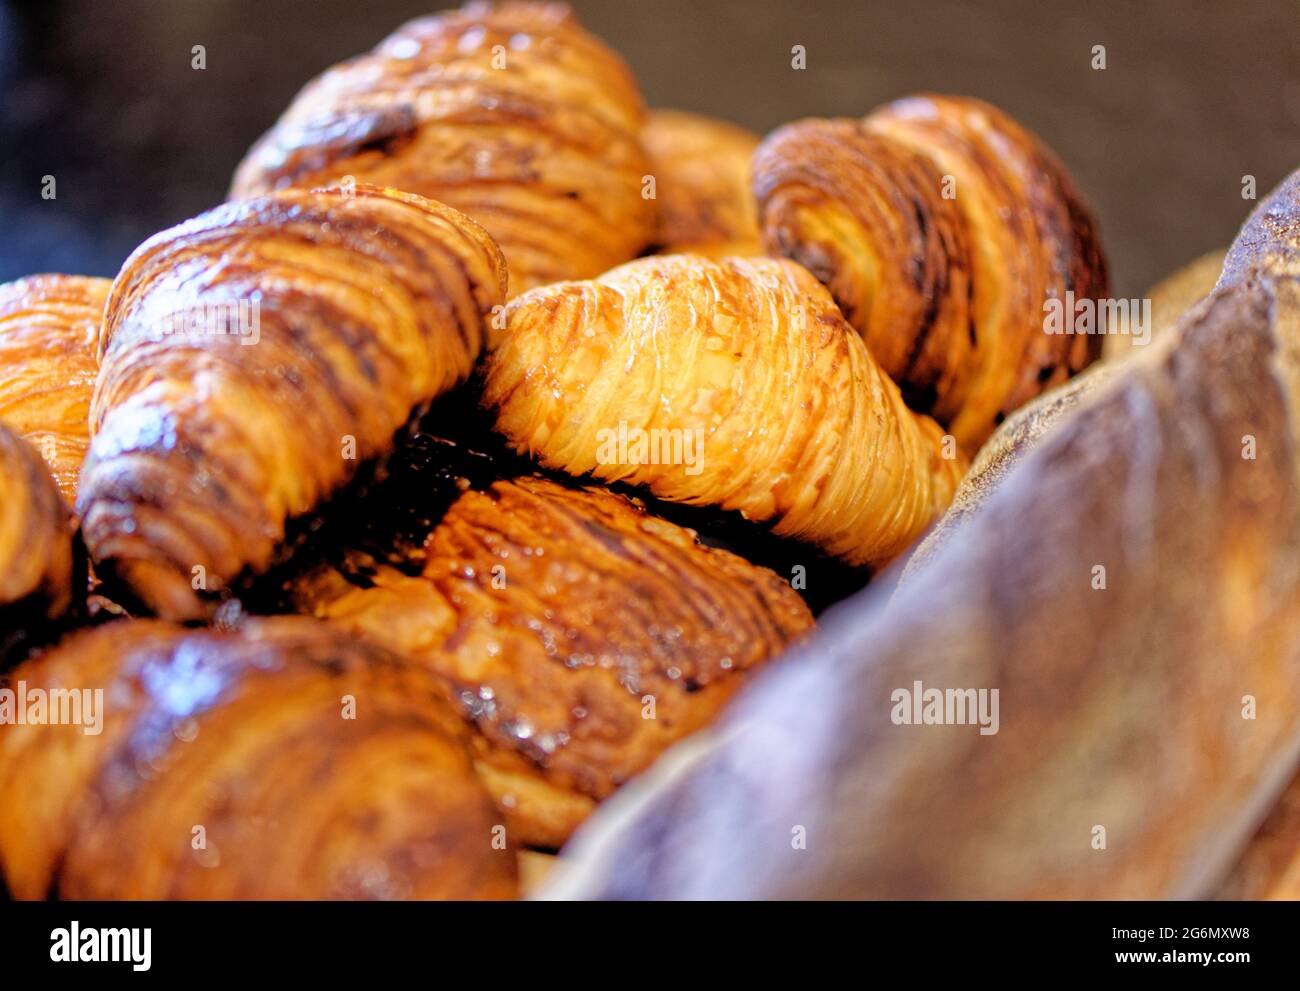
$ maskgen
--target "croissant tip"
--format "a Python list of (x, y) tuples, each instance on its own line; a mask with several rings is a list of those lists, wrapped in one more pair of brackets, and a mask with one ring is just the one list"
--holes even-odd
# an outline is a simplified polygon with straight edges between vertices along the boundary
[(157, 562), (141, 560), (113, 561), (110, 567), (114, 578), (130, 589), (146, 609), (159, 618), (179, 623), (200, 623), (210, 621), (214, 611), (213, 605), (199, 597), (193, 589), (188, 576)]

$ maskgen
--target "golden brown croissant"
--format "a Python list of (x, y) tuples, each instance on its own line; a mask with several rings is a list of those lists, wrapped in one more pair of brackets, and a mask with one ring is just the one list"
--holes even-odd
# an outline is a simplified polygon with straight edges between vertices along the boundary
[(754, 188), (767, 249), (801, 262), (826, 284), (885, 371), (898, 382), (912, 405), (946, 424), (964, 448), (973, 451), (1006, 415), (1035, 395), (1081, 369), (1100, 353), (1101, 336), (1045, 332), (1047, 299), (1097, 299), (1107, 294), (1106, 268), (1093, 219), (1062, 166), (1038, 139), (996, 108), (972, 99), (924, 94), (890, 103), (862, 120), (806, 120), (787, 125), (766, 138), (753, 158)]
[(285, 191), (263, 198), (226, 205), (151, 238), (127, 260), (108, 301), (100, 349), (101, 368), (92, 407), (93, 438), (81, 481), (79, 504), (85, 535), (101, 575), (111, 570), (157, 613), (173, 619), (204, 614), (200, 592), (223, 590), (242, 571), (260, 572), (269, 565), (289, 519), (304, 514), (353, 475), (358, 464), (391, 451), (394, 433), (417, 408), (467, 376), (485, 339), (485, 315), (504, 298), (505, 272), (499, 250), (482, 228), (455, 210), (411, 194), (365, 186), (351, 190)]
[(73, 552), (75, 525), (44, 461), (31, 445), (0, 424), (0, 667), (20, 657), (24, 649), (50, 631), (52, 622), (65, 614), (74, 603), (74, 590), (84, 585), (84, 555)]
[(652, 110), (640, 135), (656, 181), (657, 229), (655, 244), (660, 253), (698, 253), (713, 256), (761, 254), (755, 204), (750, 188), (750, 160), (759, 141), (757, 135), (722, 120), (676, 110)]
[(422, 573), (412, 576), (385, 565), (366, 572), (359, 588), (328, 567), (306, 578), (296, 590), (296, 606), (425, 663), (455, 685), (465, 714), (477, 729), (472, 742), (480, 772), (509, 822), (511, 834), (530, 844), (558, 848), (594, 806), (679, 739), (712, 719), (752, 669), (780, 653), (788, 642), (813, 628), (812, 615), (785, 580), (730, 553), (700, 545), (693, 532), (650, 515), (627, 499), (600, 489), (571, 490), (541, 478), (525, 476), (461, 495), (424, 544)]
[(912, 413), (823, 288), (801, 267), (785, 260), (678, 256), (644, 257), (593, 280), (543, 287), (515, 299), (507, 309), (507, 330), (488, 360), (484, 399), (497, 413), (497, 426), (517, 450), (537, 456), (547, 467), (645, 486), (662, 499), (738, 511), (750, 520), (772, 522), (775, 533), (811, 542), (854, 564), (881, 564), (906, 547), (947, 507), (965, 464), (934, 421)]
[(250, 150), (235, 176), (231, 195), (245, 197), (288, 186), (310, 187), (348, 177), (416, 192), (448, 203), (480, 221), (499, 242), (508, 260), (512, 293), (560, 279), (588, 277), (635, 256), (653, 237), (654, 203), (642, 194), (649, 166), (637, 137), (645, 114), (640, 94), (627, 67), (613, 51), (582, 29), (566, 5), (541, 3), (508, 3), (496, 8), (478, 3), (411, 22), (386, 39), (374, 51), (342, 63), (306, 86), (272, 130)]
[[(474, 774), (463, 725), (441, 679), (389, 652), (304, 617), (249, 623), (240, 633), (190, 630), (157, 621), (122, 621), (75, 635), (12, 673), (9, 687), (32, 721), (0, 731), (0, 865), (14, 897), (133, 899), (505, 898), (516, 893), (515, 853), (485, 789)], [(79, 722), (53, 724), (55, 689), (65, 689), (60, 714)], [(45, 722), (34, 721), (38, 703), (45, 707)]]
[(61, 492), (70, 505), (75, 502), (77, 481), (88, 443), (88, 411), (97, 369), (92, 347), (97, 334), (110, 284), (106, 279), (60, 275), (39, 275), (0, 285), (0, 420), (35, 446), (47, 462)]

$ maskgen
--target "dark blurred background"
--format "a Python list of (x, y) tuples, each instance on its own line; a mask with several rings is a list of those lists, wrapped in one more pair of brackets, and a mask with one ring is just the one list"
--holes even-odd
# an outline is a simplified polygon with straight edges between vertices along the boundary
[[(627, 57), (651, 105), (680, 107), (727, 117), (762, 132), (799, 115), (860, 115), (882, 101), (922, 88), (976, 95), (1000, 105), (1043, 136), (1064, 159), (1099, 215), (1119, 294), (1133, 295), (1185, 260), (1229, 241), (1252, 203), (1242, 200), (1242, 176), (1255, 175), (1260, 196), (1300, 162), (1300, 1), (1289, 0), (1148, 0), (1144, 3), (1019, 0), (875, 2), (836, 0), (725, 2), (718, 0), (575, 0), (584, 23)], [(0, 0), (0, 281), (41, 270), (111, 275), (140, 239), (221, 201), (236, 162), (305, 81), (332, 63), (371, 46), (400, 23), (437, 6), (416, 0)], [(791, 70), (791, 46), (806, 46), (807, 70)], [(193, 45), (206, 46), (206, 70), (191, 69)], [(44, 175), (56, 176), (57, 199), (40, 198)], [(1107, 68), (1092, 69), (1092, 47), (1105, 45)]]

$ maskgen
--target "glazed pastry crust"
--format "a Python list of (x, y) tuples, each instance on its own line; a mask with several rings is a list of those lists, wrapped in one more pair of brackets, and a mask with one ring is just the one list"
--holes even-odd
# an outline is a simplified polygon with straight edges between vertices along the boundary
[(0, 606), (5, 611), (0, 643), (7, 638), (11, 621), (18, 624), (57, 618), (72, 606), (74, 565), (73, 540), (75, 525), (43, 459), (31, 445), (4, 426), (0, 428)]
[(799, 261), (827, 287), (850, 323), (861, 333), (873, 357), (914, 402), (943, 421), (951, 420), (971, 382), (975, 344), (970, 311), (970, 246), (956, 202), (942, 197), (943, 178), (930, 160), (901, 144), (871, 133), (860, 121), (811, 119), (787, 125), (767, 138), (754, 158), (755, 194), (761, 208), (766, 246), (771, 254)]
[(750, 160), (760, 139), (752, 132), (721, 120), (677, 110), (652, 110), (640, 135), (656, 180), (657, 231), (655, 241), (658, 253), (697, 253), (717, 257), (729, 255), (758, 255), (761, 251), (755, 204), (750, 188)]
[(613, 51), (582, 29), (566, 5), (540, 3), (507, 3), (494, 8), (479, 4), (412, 21), (369, 52), (340, 64), (306, 86), (270, 132), (250, 150), (234, 177), (232, 197), (249, 197), (287, 186), (309, 188), (346, 177), (403, 189), (448, 203), (480, 221), (500, 244), (509, 263), (512, 294), (555, 280), (593, 276), (636, 255), (653, 238), (654, 204), (642, 196), (642, 183), (650, 168), (637, 136), (644, 119), (644, 104), (628, 68)]
[(767, 249), (803, 261), (829, 286), (848, 317), (918, 409), (932, 413), (971, 452), (1018, 406), (1069, 377), (1100, 355), (1100, 335), (1045, 333), (1044, 301), (1052, 297), (1101, 298), (1108, 294), (1106, 270), (1094, 221), (1060, 162), (1037, 138), (996, 108), (974, 99), (925, 94), (889, 103), (859, 122), (809, 120), (786, 126), (766, 139), (754, 158), (754, 184)]
[[(882, 564), (911, 544), (948, 505), (965, 464), (933, 419), (913, 414), (819, 283), (803, 268), (786, 260), (678, 256), (642, 258), (593, 280), (547, 286), (515, 299), (507, 309), (507, 330), (488, 358), (484, 402), (497, 413), (497, 427), (516, 449), (568, 473), (645, 486), (661, 499), (738, 511), (753, 521), (770, 521), (775, 533), (808, 541), (853, 564)], [(677, 463), (651, 463), (610, 443), (624, 429), (631, 436), (676, 440)], [(698, 451), (686, 465), (688, 439)]]
[(33, 276), (0, 286), (0, 400), (0, 419), (40, 451), (69, 506), (75, 502), (77, 481), (88, 443), (88, 413), (97, 367), (92, 349), (111, 282), (105, 279), (54, 274)]
[[(285, 617), (254, 624), (239, 633), (186, 629), (155, 621), (124, 621), (79, 634), (14, 673), (30, 691), (55, 687), (104, 687), (103, 732), (86, 736), (80, 726), (7, 726), (0, 736), (0, 859), (10, 891), (17, 898), (171, 899), (506, 898), (516, 895), (515, 850), (493, 849), (493, 828), (500, 818), (473, 770), (463, 725), (440, 679), (374, 645), (343, 636), (312, 619)], [(355, 699), (355, 718), (342, 718), (345, 696)], [(204, 846), (195, 848), (195, 826), (203, 826)]]
[(306, 578), (295, 592), (297, 606), (427, 664), (454, 684), (463, 711), (476, 729), (472, 742), (480, 773), (508, 819), (511, 835), (528, 844), (557, 848), (599, 801), (656, 759), (668, 746), (711, 720), (753, 669), (774, 657), (814, 625), (810, 612), (786, 581), (727, 552), (702, 546), (693, 532), (652, 516), (625, 497), (597, 489), (572, 490), (541, 478), (523, 477), (462, 495), (426, 540), (424, 573), (411, 578), (385, 566), (369, 576), (366, 589), (354, 587), (329, 568)]
[[(131, 256), (112, 288), (100, 342), (101, 368), (91, 410), (94, 435), (82, 477), (79, 504), (86, 540), (101, 574), (113, 572), (156, 612), (168, 618), (193, 618), (207, 612), (194, 586), (200, 573), (208, 592), (220, 591), (245, 569), (255, 573), (266, 569), (290, 519), (306, 513), (353, 475), (358, 465), (387, 453), (413, 410), (467, 377), (484, 341), (486, 315), (504, 299), (505, 271), (500, 252), (483, 229), (455, 210), (414, 195), (362, 185), (354, 190), (286, 191), (255, 200), (228, 204), (150, 239)], [(213, 333), (215, 307), (253, 304), (259, 305), (257, 320), (235, 325), (244, 333)]]

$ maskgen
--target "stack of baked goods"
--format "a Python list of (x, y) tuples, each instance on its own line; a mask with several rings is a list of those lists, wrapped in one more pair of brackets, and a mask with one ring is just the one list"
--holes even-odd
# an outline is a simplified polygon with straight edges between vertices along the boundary
[[(1040, 140), (996, 108), (963, 96), (908, 96), (857, 119), (795, 121), (765, 137), (682, 111), (647, 112), (627, 65), (559, 4), (502, 3), (423, 17), (311, 82), (237, 168), (228, 202), (145, 241), (112, 281), (45, 274), (0, 287), (0, 554), (6, 682), (0, 708), (0, 872), (15, 898), (514, 898), (559, 850), (551, 894), (642, 896), (1177, 895), (1220, 880), (1294, 767), (1300, 731), (1294, 676), (1295, 465), (1291, 438), (1296, 186), (1284, 188), (1233, 249), (1223, 287), (1142, 356), (1063, 385), (1101, 356), (1101, 335), (1045, 332), (1045, 303), (1104, 299), (1108, 280), (1096, 225), (1064, 168)], [(890, 689), (914, 682), (1003, 689), (1002, 731), (890, 725)], [(874, 577), (908, 554), (956, 499), (959, 505), (900, 584)], [(98, 716), (65, 721), (72, 693), (97, 690)], [(1110, 855), (1088, 859), (1093, 823), (1111, 826)], [(1243, 694), (1259, 698), (1258, 718), (1236, 725)], [(1061, 425), (1027, 431), (1023, 405)]]

